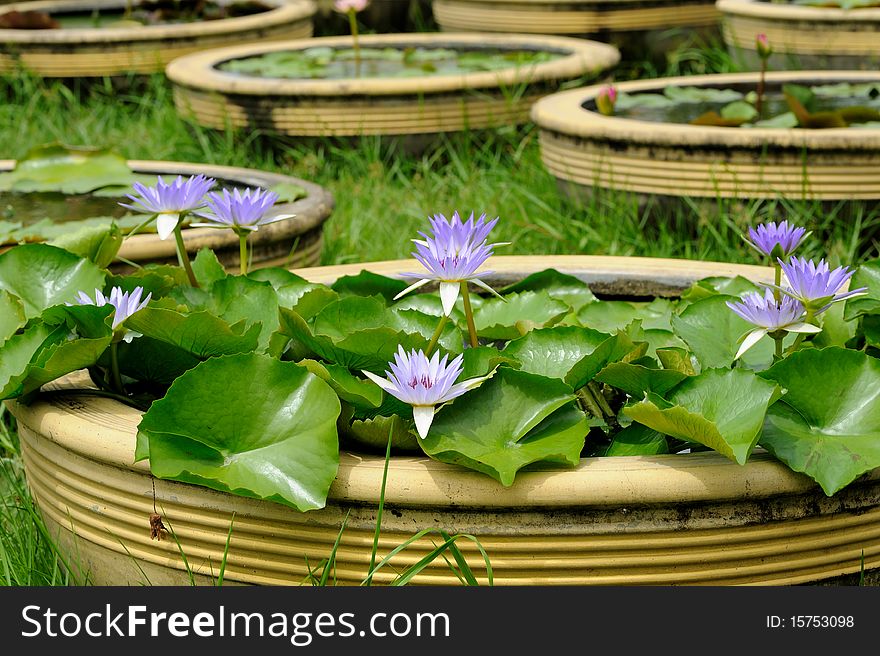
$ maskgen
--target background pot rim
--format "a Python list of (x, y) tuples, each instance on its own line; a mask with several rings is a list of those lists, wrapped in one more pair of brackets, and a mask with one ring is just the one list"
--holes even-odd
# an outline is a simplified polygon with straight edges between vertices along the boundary
[[(595, 140), (624, 141), (640, 144), (686, 147), (715, 147), (756, 149), (768, 146), (783, 148), (805, 148), (811, 150), (851, 150), (855, 152), (871, 152), (880, 149), (880, 129), (835, 128), (816, 130), (800, 128), (753, 128), (745, 129), (657, 122), (603, 115), (583, 108), (582, 104), (596, 97), (607, 84), (596, 84), (550, 95), (538, 100), (532, 107), (531, 117), (541, 130)], [(683, 76), (626, 82), (614, 85), (619, 92), (629, 93), (660, 90), (669, 85), (683, 86), (757, 84), (759, 72)], [(783, 71), (767, 73), (766, 79), (769, 84), (789, 82), (880, 82), (880, 74), (876, 71)]]
[(319, 96), (329, 97), (411, 95), (453, 92), (469, 89), (492, 88), (508, 84), (533, 83), (549, 80), (566, 79), (589, 73), (610, 70), (620, 62), (620, 54), (616, 47), (600, 42), (561, 36), (541, 35), (477, 33), (442, 33), (401, 33), (362, 35), (359, 40), (361, 47), (401, 45), (529, 46), (567, 51), (568, 55), (550, 62), (545, 62), (523, 69), (513, 67), (497, 71), (409, 78), (313, 79), (262, 78), (225, 72), (215, 68), (217, 64), (234, 59), (280, 51), (325, 46), (337, 47), (349, 45), (352, 41), (350, 36), (323, 37), (266, 43), (246, 44), (202, 51), (179, 57), (170, 62), (166, 68), (166, 76), (174, 84), (203, 91), (213, 91), (234, 95), (266, 95), (286, 97)]
[[(266, 182), (294, 184), (303, 188), (307, 193), (306, 197), (291, 202), (281, 203), (276, 206), (280, 213), (293, 213), (296, 217), (264, 226), (248, 239), (251, 244), (281, 240), (305, 233), (321, 226), (331, 215), (335, 202), (331, 193), (323, 187), (313, 182), (287, 175), (258, 169), (168, 160), (126, 160), (133, 173), (142, 174), (196, 175), (200, 173), (222, 180), (243, 182), (250, 186), (263, 186)], [(170, 258), (176, 256), (176, 247), (172, 239), (161, 241), (155, 233), (140, 233), (126, 239), (118, 252), (121, 257), (134, 260)], [(238, 245), (238, 237), (228, 230), (184, 227), (181, 231), (185, 242), (209, 241), (218, 245), (214, 248), (232, 247)], [(0, 172), (8, 172), (15, 166), (16, 160), (0, 160)]]
[(833, 27), (841, 22), (858, 23), (865, 20), (880, 21), (880, 8), (862, 8), (850, 10), (828, 7), (813, 7), (788, 4), (764, 2), (757, 0), (716, 0), (716, 6), (719, 11), (726, 15), (746, 16), (752, 18), (777, 20), (782, 21), (828, 23)]
[[(767, 453), (757, 452), (743, 467), (714, 452), (686, 455), (631, 456), (583, 458), (574, 470), (545, 464), (519, 473), (515, 484), (507, 489), (483, 473), (421, 457), (395, 456), (390, 463), (386, 499), (387, 503), (420, 506), (435, 505), (490, 508), (561, 507), (608, 505), (644, 505), (745, 498), (760, 498), (815, 490), (817, 486), (810, 478), (792, 471)], [(18, 420), (33, 431), (86, 458), (147, 474), (150, 467), (144, 462), (133, 464), (136, 428), (142, 413), (110, 399), (67, 394), (47, 395), (28, 406), (9, 401)], [(737, 273), (769, 282), (772, 268), (701, 261), (646, 258), (579, 256), (495, 256), (490, 265), (494, 271), (527, 273), (551, 267), (570, 274), (579, 263), (581, 275), (642, 275), (647, 269), (656, 277), (664, 271), (671, 281)], [(383, 473), (384, 457), (341, 451), (338, 473), (328, 497), (366, 503), (377, 503)], [(355, 272), (355, 266), (388, 275), (412, 269), (409, 259), (293, 270), (314, 282), (325, 282)], [(864, 475), (871, 480), (880, 479), (880, 468)]]
[[(101, 28), (72, 28), (56, 30), (40, 30), (0, 29), (0, 42), (7, 45), (64, 45), (68, 46), (102, 44), (117, 42), (160, 42), (172, 39), (185, 39), (211, 36), (234, 35), (239, 32), (264, 29), (311, 18), (318, 10), (313, 0), (259, 0), (264, 4), (272, 6), (270, 10), (252, 15), (192, 23), (133, 27)], [(80, 6), (85, 10), (95, 7), (111, 9), (125, 7), (125, 0), (34, 0), (29, 2), (17, 2), (0, 6), (0, 14), (13, 10), (66, 11), (76, 11)]]

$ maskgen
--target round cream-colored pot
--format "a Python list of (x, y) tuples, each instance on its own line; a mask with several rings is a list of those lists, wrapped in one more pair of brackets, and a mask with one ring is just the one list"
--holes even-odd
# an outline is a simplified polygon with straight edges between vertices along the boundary
[[(274, 41), (309, 37), (312, 33), (312, 16), (317, 12), (313, 0), (260, 0), (271, 9), (254, 15), (186, 23), (129, 27), (85, 28), (29, 30), (23, 29), (0, 29), (0, 73), (11, 72), (21, 67), (44, 77), (97, 77), (161, 72), (173, 58), (193, 52), (235, 44)], [(97, 9), (124, 9), (129, 0), (35, 0), (4, 5), (0, 11), (42, 11), (51, 15), (90, 12)], [(135, 6), (142, 0), (133, 0)]]
[[(216, 190), (225, 185), (268, 188), (281, 184), (291, 184), (301, 186), (308, 194), (302, 199), (277, 205), (279, 213), (294, 214), (293, 218), (263, 226), (248, 238), (252, 268), (272, 266), (317, 266), (320, 262), (323, 244), (323, 225), (333, 211), (334, 200), (330, 192), (317, 184), (289, 176), (260, 170), (189, 162), (129, 160), (128, 164), (134, 173), (167, 176), (204, 174), (217, 180)], [(140, 265), (151, 263), (177, 263), (175, 239), (160, 240), (156, 232), (142, 232), (125, 238), (119, 251), (117, 261), (110, 267), (115, 271), (124, 272), (131, 268), (126, 262), (134, 262)], [(239, 239), (232, 231), (208, 228), (196, 228), (184, 227), (182, 234), (187, 251), (192, 257), (202, 248), (211, 248), (222, 264), (231, 270), (239, 270)], [(11, 170), (16, 163), (12, 160), (0, 160), (0, 171)]]
[(173, 85), (176, 105), (180, 114), (204, 126), (217, 129), (243, 128), (296, 137), (383, 135), (428, 135), (472, 129), (497, 127), (525, 122), (534, 100), (556, 90), (565, 82), (602, 79), (619, 61), (619, 51), (608, 45), (579, 39), (509, 35), (419, 33), (366, 35), (359, 39), (362, 48), (399, 48), (414, 47), (463, 49), (529, 49), (562, 53), (563, 57), (553, 61), (490, 72), (402, 78), (300, 79), (265, 78), (221, 71), (217, 66), (227, 61), (281, 51), (323, 47), (351, 49), (351, 37), (333, 37), (219, 49), (176, 59), (165, 70)]
[[(765, 453), (757, 453), (742, 467), (717, 454), (707, 453), (634, 457), (585, 458), (573, 469), (543, 465), (521, 471), (508, 489), (482, 473), (420, 457), (391, 457), (379, 550), (380, 558), (418, 531), (431, 527), (476, 535), (488, 553), (497, 585), (629, 584), (790, 584), (856, 580), (863, 564), (869, 581), (880, 564), (880, 469), (869, 472), (830, 499), (808, 478), (789, 469)], [(156, 508), (177, 539), (152, 540), (148, 518), (153, 511), (153, 485), (146, 463), (133, 464), (139, 412), (115, 401), (73, 394), (45, 395), (30, 406), (9, 403), (18, 423), (27, 480), (46, 523), (79, 573), (97, 584), (188, 584), (187, 565), (198, 582), (208, 583), (218, 575), (231, 523), (232, 531), (224, 578), (227, 583), (300, 584), (314, 566), (329, 556), (344, 519), (348, 520), (338, 548), (335, 575), (341, 584), (360, 584), (369, 565), (384, 463), (380, 456), (344, 452), (325, 508), (304, 513), (273, 503), (240, 497), (186, 484), (155, 479)], [(769, 282), (773, 271), (760, 267), (696, 261), (578, 256), (494, 257), (489, 264), (502, 282), (550, 267), (579, 277), (604, 293), (674, 294), (701, 277), (741, 275)], [(391, 276), (412, 269), (409, 260), (296, 270), (311, 281), (328, 283), (364, 268)], [(434, 548), (425, 538), (397, 556), (375, 576), (376, 583), (385, 582)], [(421, 584), (454, 584), (458, 581), (440, 558), (412, 581)], [(458, 542), (479, 579), (486, 582), (482, 560), (472, 542)]]
[[(595, 110), (594, 100), (603, 87), (598, 85), (554, 94), (543, 99), (534, 105), (531, 117), (539, 127), (542, 161), (563, 186), (577, 196), (597, 188), (673, 197), (734, 198), (778, 198), (825, 200), (880, 199), (880, 129), (734, 128), (651, 122), (604, 115)], [(620, 93), (660, 92), (668, 85), (732, 88), (747, 92), (756, 88), (758, 73), (748, 73), (665, 78), (616, 84)], [(788, 82), (807, 85), (828, 83), (880, 81), (878, 72), (805, 71), (768, 73), (767, 90), (772, 90)]]
[(723, 38), (729, 49), (751, 68), (758, 69), (761, 63), (756, 48), (756, 34), (765, 33), (774, 51), (768, 63), (770, 68), (795, 70), (812, 69), (876, 70), (880, 61), (880, 8), (858, 8), (847, 10), (838, 8), (804, 6), (786, 2), (767, 2), (763, 0), (717, 0), (717, 8), (722, 16)]
[(627, 59), (657, 58), (698, 33), (703, 36), (717, 35), (718, 13), (712, 0), (432, 0), (433, 17), (444, 31), (473, 31), (584, 36), (612, 43), (621, 49)]

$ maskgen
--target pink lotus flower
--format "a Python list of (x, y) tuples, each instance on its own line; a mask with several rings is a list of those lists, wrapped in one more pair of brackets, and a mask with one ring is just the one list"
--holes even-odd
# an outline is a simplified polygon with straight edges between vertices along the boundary
[(350, 11), (359, 12), (364, 10), (369, 4), (370, 0), (335, 0), (334, 5), (335, 10), (341, 13), (347, 13)]

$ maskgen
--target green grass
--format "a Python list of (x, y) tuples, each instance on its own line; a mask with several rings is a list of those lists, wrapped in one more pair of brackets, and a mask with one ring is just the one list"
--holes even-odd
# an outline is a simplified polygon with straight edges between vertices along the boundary
[[(136, 84), (99, 83), (69, 86), (24, 75), (0, 79), (0, 143), (5, 144), (3, 158), (21, 158), (33, 147), (55, 140), (71, 145), (110, 146), (129, 158), (190, 161), (250, 167), (285, 173), (317, 182), (333, 193), (337, 206), (325, 229), (324, 265), (408, 257), (412, 247), (410, 241), (432, 213), (481, 212), (502, 218), (492, 237), (512, 243), (499, 254), (586, 254), (675, 257), (756, 263), (754, 255), (739, 237), (746, 228), (762, 220), (789, 218), (815, 232), (805, 256), (827, 256), (833, 264), (852, 264), (878, 255), (880, 210), (858, 203), (829, 205), (776, 201), (741, 203), (718, 200), (694, 201), (682, 207), (659, 203), (640, 205), (637, 198), (621, 193), (601, 192), (580, 203), (565, 198), (541, 163), (535, 126), (511, 127), (488, 133), (451, 135), (427, 153), (404, 153), (396, 144), (370, 138), (356, 144), (314, 140), (304, 143), (281, 143), (261, 134), (208, 131), (185, 123), (177, 117), (167, 83), (160, 75)], [(8, 585), (59, 585), (72, 584), (32, 504), (24, 479), (17, 441), (10, 417), (4, 412), (0, 418), (0, 583)], [(672, 53), (663, 69), (651, 63), (627, 64), (619, 70), (618, 78), (734, 71), (737, 64), (714, 42), (691, 41)]]

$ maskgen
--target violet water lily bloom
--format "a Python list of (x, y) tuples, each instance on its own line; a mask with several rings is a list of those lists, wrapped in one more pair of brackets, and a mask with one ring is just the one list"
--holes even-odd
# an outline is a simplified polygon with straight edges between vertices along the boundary
[(225, 188), (220, 192), (208, 193), (206, 203), (207, 211), (195, 213), (205, 221), (190, 224), (194, 227), (224, 228), (233, 230), (240, 235), (248, 231), (256, 231), (261, 226), (294, 217), (294, 214), (273, 214), (273, 208), (279, 197), (277, 193), (259, 188), (248, 188), (243, 191), (236, 189), (231, 192)]
[[(79, 305), (91, 305), (102, 307), (108, 304), (113, 306), (115, 310), (113, 317), (112, 328), (115, 332), (119, 326), (132, 315), (146, 307), (152, 297), (150, 292), (142, 299), (144, 288), (139, 286), (130, 292), (124, 292), (118, 287), (113, 287), (109, 295), (105, 296), (99, 289), (95, 289), (94, 299), (81, 290), (76, 294), (76, 300)], [(123, 335), (122, 340), (128, 342), (141, 334), (127, 329)]]
[(138, 195), (126, 195), (134, 204), (119, 203), (122, 206), (140, 213), (156, 214), (156, 229), (161, 240), (165, 240), (171, 235), (178, 224), (181, 214), (193, 211), (204, 207), (206, 194), (217, 182), (213, 179), (200, 174), (186, 179), (179, 175), (172, 183), (167, 184), (159, 177), (155, 186), (149, 187), (138, 182), (132, 185)]
[(413, 416), (418, 434), (423, 439), (428, 435), (437, 406), (458, 397), (486, 380), (489, 376), (473, 378), (459, 383), (455, 382), (461, 373), (463, 356), (459, 355), (447, 364), (448, 354), (441, 359), (438, 351), (429, 360), (422, 350), (412, 350), (407, 354), (400, 345), (392, 363), (389, 363), (390, 371), (386, 371), (387, 380), (367, 371), (362, 371), (366, 376), (391, 395), (413, 407)]
[(806, 312), (804, 305), (799, 301), (789, 296), (783, 296), (778, 303), (772, 291), (768, 287), (763, 295), (758, 292), (749, 292), (743, 295), (738, 302), (726, 302), (727, 306), (739, 316), (757, 327), (745, 336), (734, 359), (738, 359), (765, 335), (782, 332), (817, 333), (822, 329), (804, 321)]
[(778, 260), (788, 284), (788, 288), (779, 288), (783, 293), (799, 301), (814, 315), (823, 312), (836, 302), (867, 293), (867, 286), (841, 293), (842, 289), (846, 286), (855, 271), (845, 266), (838, 267), (832, 270), (823, 258), (818, 264), (804, 258), (791, 257), (788, 263)]
[(749, 238), (745, 241), (763, 254), (772, 258), (784, 258), (791, 255), (809, 234), (804, 228), (791, 225), (784, 219), (778, 224), (772, 221), (749, 229)]
[(456, 211), (449, 221), (441, 214), (430, 219), (433, 234), (418, 233), (425, 239), (413, 239), (417, 251), (411, 254), (428, 270), (423, 273), (403, 273), (405, 277), (420, 278), (396, 296), (394, 300), (432, 281), (439, 281), (439, 289), (444, 315), (449, 316), (459, 295), (461, 283), (469, 281), (499, 297), (498, 293), (476, 276), (493, 273), (489, 271), (477, 273), (477, 269), (493, 254), (493, 248), (507, 243), (487, 243), (488, 235), (497, 223), (498, 217), (487, 222), (485, 213), (475, 221), (473, 212), (467, 222), (462, 223), (459, 215)]

